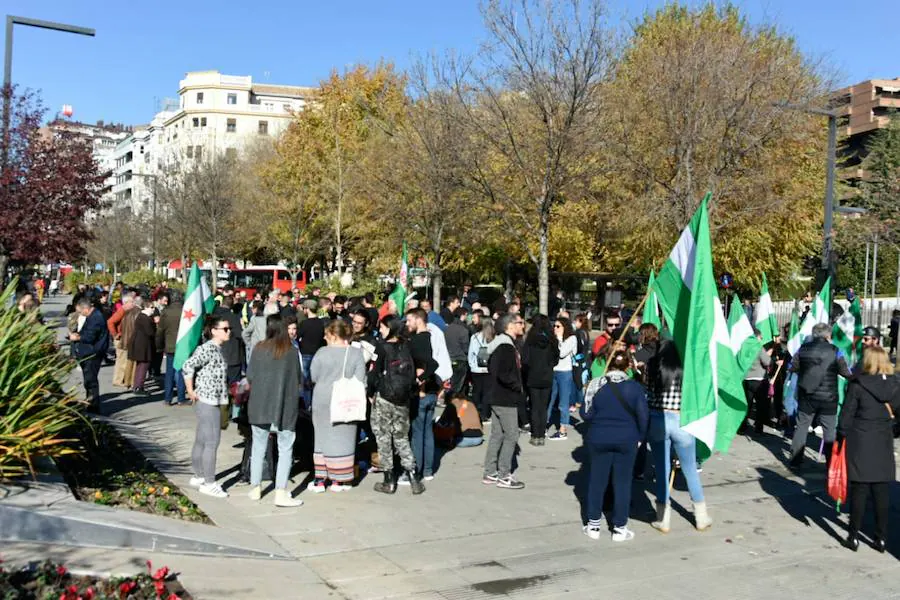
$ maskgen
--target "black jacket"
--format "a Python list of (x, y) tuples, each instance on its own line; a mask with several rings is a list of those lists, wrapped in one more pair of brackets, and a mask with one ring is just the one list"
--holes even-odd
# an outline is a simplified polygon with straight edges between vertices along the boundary
[(491, 396), (488, 403), (493, 406), (500, 406), (517, 407), (524, 399), (520, 356), (513, 341), (506, 333), (498, 335), (495, 341), (499, 343), (490, 356), (488, 368), (491, 384)]
[(424, 383), (424, 392), (429, 394), (436, 393), (440, 390), (435, 374), (438, 365), (433, 356), (430, 331), (413, 334), (408, 343), (408, 347), (413, 359), (416, 369), (423, 369), (424, 373), (418, 377), (419, 381)]
[(559, 352), (556, 338), (535, 332), (535, 335), (526, 340), (522, 354), (522, 359), (525, 383), (530, 388), (552, 388), (553, 376), (553, 370), (559, 359)]
[(889, 482), (895, 480), (895, 463), (893, 451), (893, 423), (886, 405), (890, 404), (895, 416), (900, 410), (900, 382), (893, 376), (870, 375), (864, 374), (856, 377), (849, 383), (838, 426), (838, 434), (846, 439), (846, 459), (849, 481), (862, 482)]
[(793, 370), (798, 373), (797, 386), (800, 409), (804, 411), (819, 410), (828, 415), (837, 413), (838, 375), (849, 379), (851, 374), (844, 358), (838, 355), (838, 349), (825, 339), (814, 339), (802, 345), (793, 362)]
[(445, 332), (445, 340), (451, 361), (459, 361), (466, 362), (470, 336), (470, 333), (466, 325), (457, 319), (449, 324)]
[(101, 312), (96, 307), (86, 319), (80, 332), (80, 338), (75, 344), (74, 352), (76, 358), (80, 360), (97, 359), (101, 358), (105, 355), (109, 345), (109, 334), (106, 322)]
[(241, 326), (241, 318), (230, 309), (223, 306), (217, 306), (212, 315), (216, 316), (224, 321), (228, 321), (228, 326), (231, 327), (231, 336), (222, 346), (222, 355), (225, 359), (225, 364), (231, 367), (235, 367), (243, 365), (247, 354), (244, 348), (243, 328)]

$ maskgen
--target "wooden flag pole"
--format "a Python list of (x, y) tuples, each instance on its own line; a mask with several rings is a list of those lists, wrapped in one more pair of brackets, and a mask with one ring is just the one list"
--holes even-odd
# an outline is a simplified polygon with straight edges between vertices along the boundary
[[(623, 329), (618, 339), (614, 343), (613, 348), (624, 339), (625, 334), (630, 330), (635, 320), (641, 312), (650, 294), (650, 290), (649, 289), (638, 306), (635, 310), (631, 318), (628, 323)], [(605, 375), (608, 369), (609, 361), (606, 361), (601, 377)]]

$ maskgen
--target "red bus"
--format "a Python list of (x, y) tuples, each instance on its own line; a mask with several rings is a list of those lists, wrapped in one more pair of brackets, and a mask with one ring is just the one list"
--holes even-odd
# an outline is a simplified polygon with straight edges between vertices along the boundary
[[(236, 292), (244, 291), (251, 299), (257, 290), (269, 290), (290, 291), (292, 287), (291, 273), (288, 269), (274, 265), (261, 265), (231, 270), (227, 280)], [(301, 270), (297, 274), (296, 287), (305, 290), (307, 281), (305, 271)]]

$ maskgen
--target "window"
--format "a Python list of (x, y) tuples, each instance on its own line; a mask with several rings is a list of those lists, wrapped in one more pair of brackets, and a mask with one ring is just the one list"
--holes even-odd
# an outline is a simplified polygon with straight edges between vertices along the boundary
[(186, 154), (187, 158), (191, 158), (191, 160), (194, 156), (194, 147), (192, 146), (187, 146), (186, 149)]
[(284, 104), (283, 105), (283, 110), (286, 112), (291, 112), (291, 105), (286, 103)]
[(196, 95), (196, 104), (203, 104), (204, 97), (204, 93), (199, 91)]
[(236, 131), (236, 119), (227, 119), (226, 126), (226, 132), (231, 133), (235, 133)]
[(268, 135), (268, 121), (263, 120), (258, 122), (258, 133), (261, 135)]
[(207, 119), (206, 117), (202, 117), (200, 120), (200, 126), (202, 127), (206, 127), (207, 125)]
[(230, 105), (236, 105), (237, 103), (237, 94), (235, 93), (229, 93), (227, 96), (227, 104)]
[(227, 148), (226, 151), (226, 158), (231, 159), (235, 159), (236, 157), (236, 149), (234, 148)]
[(194, 128), (198, 128), (200, 124), (200, 119), (196, 117), (195, 116), (192, 120), (193, 126)]
[(202, 146), (196, 146), (195, 149), (195, 158), (199, 161), (202, 157)]

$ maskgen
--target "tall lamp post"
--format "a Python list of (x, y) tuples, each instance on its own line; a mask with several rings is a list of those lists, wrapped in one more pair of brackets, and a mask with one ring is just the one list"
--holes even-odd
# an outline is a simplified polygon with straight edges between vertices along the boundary
[(152, 251), (151, 266), (155, 273), (158, 264), (157, 255), (157, 193), (158, 195), (157, 183), (158, 179), (156, 174), (149, 174), (133, 173), (131, 177), (138, 177), (151, 179), (153, 183), (152, 194)]
[(833, 254), (833, 232), (834, 192), (836, 161), (837, 118), (840, 116), (837, 111), (782, 102), (774, 104), (776, 107), (803, 112), (810, 114), (828, 117), (828, 146), (826, 166), (826, 186), (824, 202), (823, 245), (823, 250), (821, 262), (822, 284), (824, 279), (835, 274), (835, 268)]
[(11, 83), (13, 40), (14, 25), (21, 25), (94, 37), (96, 33), (94, 29), (17, 16), (7, 15), (6, 20), (4, 69), (3, 93), (6, 97), (3, 106), (2, 122), (3, 132), (2, 136), (3, 142), (3, 152), (2, 163), (4, 167), (8, 162), (9, 134), (12, 96)]

